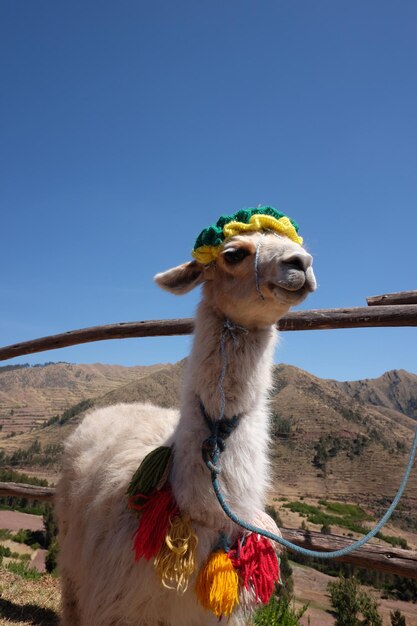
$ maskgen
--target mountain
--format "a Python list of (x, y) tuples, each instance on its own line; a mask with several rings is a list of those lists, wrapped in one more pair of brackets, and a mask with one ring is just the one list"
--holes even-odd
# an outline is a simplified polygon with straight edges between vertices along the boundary
[(340, 383), (341, 389), (352, 397), (360, 401), (376, 406), (381, 410), (386, 408), (389, 412), (393, 410), (404, 414), (416, 420), (417, 420), (417, 401), (415, 391), (416, 376), (404, 370), (393, 370), (387, 372), (377, 379), (372, 380), (368, 379), (351, 382)]
[[(404, 469), (417, 418), (417, 376), (403, 370), (390, 371), (376, 379), (345, 382), (321, 379), (295, 367), (281, 364), (275, 366), (270, 400), (272, 416), (272, 440), (271, 455), (275, 497), (312, 496), (319, 498), (342, 498), (374, 505), (375, 510), (382, 509), (398, 488)], [(55, 472), (59, 461), (60, 445), (82, 417), (86, 406), (105, 406), (120, 402), (149, 401), (160, 406), (179, 406), (180, 388), (186, 362), (129, 368), (120, 366), (53, 364), (42, 367), (0, 371), (0, 413), (3, 417), (3, 430), (0, 434), (0, 449), (3, 453), (3, 465), (11, 462), (11, 454), (19, 452), (13, 461), (26, 469), (50, 460)], [(417, 526), (417, 477), (414, 471), (403, 503), (405, 514), (410, 514)], [(59, 413), (62, 417), (45, 427), (41, 423)], [(22, 450), (38, 450), (38, 455), (21, 455)], [(12, 431), (23, 431), (11, 436)], [(78, 404), (88, 399), (88, 404)]]

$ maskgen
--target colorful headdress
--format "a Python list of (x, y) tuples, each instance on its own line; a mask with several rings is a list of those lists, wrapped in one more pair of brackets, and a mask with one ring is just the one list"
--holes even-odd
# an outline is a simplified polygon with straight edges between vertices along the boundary
[(298, 224), (293, 220), (271, 207), (265, 206), (255, 208), (243, 209), (230, 216), (221, 216), (216, 223), (204, 229), (198, 236), (191, 255), (199, 262), (203, 264), (208, 264), (215, 261), (225, 240), (235, 235), (248, 232), (271, 231), (275, 232), (280, 235), (288, 237), (293, 241), (301, 245), (303, 240), (298, 234)]

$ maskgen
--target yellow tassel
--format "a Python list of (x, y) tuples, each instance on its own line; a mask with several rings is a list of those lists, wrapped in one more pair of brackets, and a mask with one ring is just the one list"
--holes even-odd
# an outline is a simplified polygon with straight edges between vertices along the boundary
[(197, 580), (196, 589), (196, 594), (201, 605), (206, 609), (210, 610), (218, 617), (225, 616), (230, 617), (235, 606), (238, 602), (238, 576), (227, 554), (223, 551), (219, 551), (212, 554), (200, 572)]
[(188, 586), (188, 581), (195, 568), (195, 554), (198, 540), (191, 523), (189, 516), (184, 516), (176, 515), (171, 522), (170, 528), (161, 549), (155, 558), (154, 565), (160, 577), (162, 583), (166, 588), (175, 589), (180, 593), (184, 593)]

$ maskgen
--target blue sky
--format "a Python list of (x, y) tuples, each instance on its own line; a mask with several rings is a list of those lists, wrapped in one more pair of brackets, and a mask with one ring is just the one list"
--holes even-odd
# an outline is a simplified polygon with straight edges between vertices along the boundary
[[(198, 300), (198, 292), (179, 298), (161, 292), (152, 282), (153, 274), (188, 259), (197, 233), (221, 214), (267, 203), (295, 218), (314, 258), (319, 289), (302, 308), (364, 306), (366, 296), (416, 288), (417, 174), (417, 4), (413, 1), (260, 1), (232, 0), (225, 2), (106, 0), (16, 2), (5, 0), (0, 5), (1, 88), (0, 93), (0, 189), (1, 233), (0, 346), (67, 330), (120, 321), (191, 316)], [(350, 330), (285, 333), (275, 361), (290, 363), (327, 378), (350, 379), (378, 376), (387, 369), (404, 368), (417, 373), (415, 329)], [(180, 360), (189, 350), (190, 338), (153, 338), (95, 343), (21, 358), (13, 361), (34, 363), (53, 360), (139, 364)]]

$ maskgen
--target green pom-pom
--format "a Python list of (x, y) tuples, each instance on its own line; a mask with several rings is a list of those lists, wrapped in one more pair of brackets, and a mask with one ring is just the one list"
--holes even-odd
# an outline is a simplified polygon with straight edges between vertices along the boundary
[(139, 467), (136, 471), (128, 487), (127, 494), (130, 497), (137, 495), (149, 495), (155, 489), (160, 489), (167, 480), (170, 463), (173, 451), (172, 447), (162, 446), (149, 453), (143, 460)]
[(224, 239), (223, 230), (216, 225), (212, 225), (201, 232), (197, 239), (195, 244), (194, 249), (204, 245), (211, 246), (216, 246), (221, 245)]

